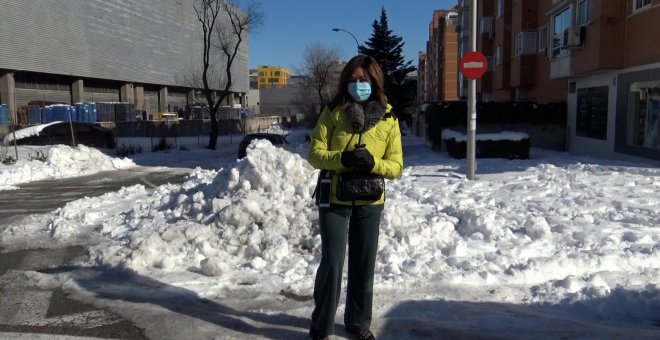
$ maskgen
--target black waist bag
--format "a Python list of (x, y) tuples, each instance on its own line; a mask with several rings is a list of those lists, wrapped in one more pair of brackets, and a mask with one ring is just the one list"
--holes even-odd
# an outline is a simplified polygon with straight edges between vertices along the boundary
[(346, 173), (342, 173), (338, 175), (337, 198), (342, 201), (354, 201), (358, 200), (365, 201), (375, 201), (380, 199), (384, 191), (385, 185), (383, 176), (372, 174)]

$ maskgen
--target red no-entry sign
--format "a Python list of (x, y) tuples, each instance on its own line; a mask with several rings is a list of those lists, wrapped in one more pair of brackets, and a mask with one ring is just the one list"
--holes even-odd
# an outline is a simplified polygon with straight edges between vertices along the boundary
[(478, 52), (471, 51), (466, 53), (462, 58), (460, 62), (460, 70), (464, 77), (471, 79), (476, 79), (481, 77), (485, 73), (487, 66), (487, 61), (485, 57), (482, 53)]

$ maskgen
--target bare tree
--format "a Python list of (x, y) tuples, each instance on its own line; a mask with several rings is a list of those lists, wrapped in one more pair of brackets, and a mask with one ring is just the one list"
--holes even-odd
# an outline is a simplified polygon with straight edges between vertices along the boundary
[(298, 123), (309, 128), (313, 128), (317, 122), (318, 116), (318, 108), (317, 95), (314, 89), (308, 86), (304, 82), (303, 86), (298, 86), (292, 103), (298, 111), (303, 113), (303, 117)]
[(306, 76), (306, 87), (313, 89), (317, 97), (318, 113), (320, 114), (329, 101), (331, 93), (335, 90), (330, 86), (333, 86), (331, 79), (333, 68), (339, 66), (340, 51), (338, 47), (334, 46), (327, 46), (319, 42), (306, 45), (304, 52), (303, 63), (301, 73)]
[[(217, 113), (222, 103), (226, 98), (232, 85), (232, 66), (249, 29), (254, 29), (263, 22), (263, 15), (257, 2), (249, 0), (245, 6), (241, 8), (236, 0), (195, 0), (193, 6), (202, 29), (203, 37), (202, 67), (192, 77), (193, 82), (200, 82), (203, 93), (210, 114), (211, 124), (210, 138), (208, 148), (215, 149), (219, 130), (217, 119)], [(221, 89), (218, 94), (214, 89)]]

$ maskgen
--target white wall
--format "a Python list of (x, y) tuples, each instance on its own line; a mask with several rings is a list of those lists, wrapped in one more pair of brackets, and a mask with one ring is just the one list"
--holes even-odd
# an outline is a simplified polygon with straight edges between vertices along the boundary
[[(576, 89), (575, 93), (568, 93), (567, 98), (567, 110), (568, 114), (567, 121), (568, 138), (567, 143), (570, 152), (576, 154), (582, 154), (610, 158), (614, 156), (615, 112), (616, 114), (616, 100), (617, 88), (615, 84), (616, 72), (605, 73), (568, 80), (576, 82)], [(599, 87), (601, 86), (608, 86), (608, 106), (607, 129), (607, 136), (605, 140), (576, 136), (577, 98), (578, 90), (582, 88)]]

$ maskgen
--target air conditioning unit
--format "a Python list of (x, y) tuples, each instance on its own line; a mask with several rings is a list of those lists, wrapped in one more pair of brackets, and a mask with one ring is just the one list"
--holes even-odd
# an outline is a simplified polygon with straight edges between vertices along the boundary
[(586, 26), (577, 27), (571, 26), (565, 32), (564, 42), (566, 47), (571, 48), (583, 47), (586, 33)]

